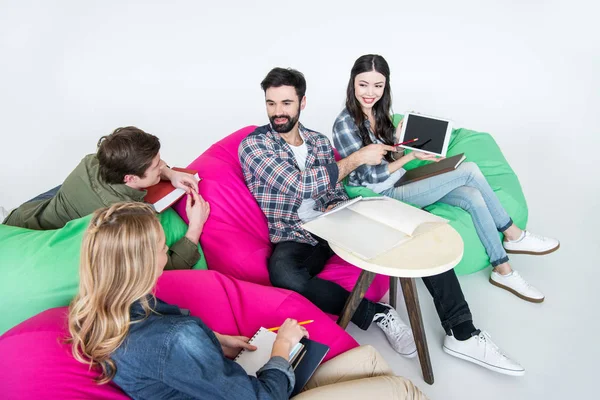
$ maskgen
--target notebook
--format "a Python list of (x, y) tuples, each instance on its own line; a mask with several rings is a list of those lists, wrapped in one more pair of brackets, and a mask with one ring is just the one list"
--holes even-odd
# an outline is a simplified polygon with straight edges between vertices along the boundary
[(296, 381), (292, 395), (293, 397), (300, 392), (314, 373), (330, 349), (328, 346), (307, 338), (303, 338), (300, 342), (304, 347), (296, 363), (292, 363), (292, 368), (293, 366)]
[(462, 153), (451, 157), (419, 167), (413, 169), (406, 172), (393, 186), (398, 187), (410, 183), (455, 170), (466, 158), (463, 152)]
[[(185, 190), (173, 187), (170, 181), (163, 180), (158, 183), (150, 187), (146, 188), (147, 193), (144, 198), (144, 201), (152, 205), (157, 213), (160, 213), (173, 204), (185, 194)], [(197, 171), (189, 169), (179, 168), (172, 168), (173, 170), (187, 173), (193, 175), (197, 181), (200, 181)]]
[[(250, 338), (249, 343), (257, 347), (256, 351), (248, 351), (244, 348), (234, 360), (237, 363), (244, 368), (248, 375), (256, 376), (256, 372), (268, 362), (271, 357), (272, 347), (278, 334), (270, 331), (263, 327), (262, 327)], [(298, 357), (304, 347), (304, 343), (298, 343), (292, 350), (289, 355), (290, 363), (293, 363)]]

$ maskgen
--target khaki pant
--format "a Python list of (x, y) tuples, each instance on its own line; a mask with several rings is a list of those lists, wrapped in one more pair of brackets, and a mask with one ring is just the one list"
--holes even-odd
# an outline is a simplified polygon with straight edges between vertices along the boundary
[(371, 346), (367, 345), (356, 348), (342, 354), (321, 365), (306, 385), (303, 392), (292, 398), (296, 400), (334, 399), (350, 400), (354, 399), (367, 400), (392, 399), (415, 400), (427, 400), (426, 396), (408, 379), (401, 377), (395, 376), (383, 357)]

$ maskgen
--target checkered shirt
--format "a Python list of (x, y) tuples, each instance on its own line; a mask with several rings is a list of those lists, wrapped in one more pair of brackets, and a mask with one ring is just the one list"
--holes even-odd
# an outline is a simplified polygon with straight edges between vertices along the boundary
[(294, 154), (287, 142), (277, 132), (273, 131), (269, 124), (258, 128), (241, 142), (238, 152), (246, 184), (267, 217), (271, 242), (294, 241), (314, 245), (318, 242), (305, 230), (301, 227), (302, 223), (298, 215), (298, 209), (304, 199), (315, 199), (315, 210), (325, 211), (328, 206), (348, 199), (342, 183), (337, 183), (339, 173), (331, 144), (328, 138), (320, 133), (298, 126), (307, 145), (308, 153), (305, 170), (301, 171), (297, 164)]

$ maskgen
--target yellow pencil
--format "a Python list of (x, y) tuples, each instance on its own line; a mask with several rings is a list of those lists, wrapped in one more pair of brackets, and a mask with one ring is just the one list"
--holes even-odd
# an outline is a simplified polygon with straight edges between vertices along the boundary
[[(313, 320), (307, 320), (297, 323), (300, 325), (304, 325), (309, 324), (315, 321)], [(275, 331), (282, 327), (280, 326), (276, 326), (278, 327), (269, 328), (268, 330), (271, 331)]]

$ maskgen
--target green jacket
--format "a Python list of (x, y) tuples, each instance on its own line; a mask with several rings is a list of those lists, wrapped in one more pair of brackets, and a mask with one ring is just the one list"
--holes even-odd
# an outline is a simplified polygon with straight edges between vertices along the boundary
[[(66, 179), (55, 196), (50, 199), (30, 202), (22, 205), (12, 212), (3, 223), (8, 225), (37, 230), (46, 230), (62, 228), (69, 221), (89, 215), (99, 208), (109, 206), (117, 202), (128, 201), (142, 202), (147, 191), (134, 189), (124, 184), (108, 184), (102, 181), (99, 175), (99, 163), (95, 154), (90, 154), (85, 157)], [(200, 255), (197, 246), (184, 236), (169, 248), (169, 258), (165, 269), (190, 269), (199, 261)]]

